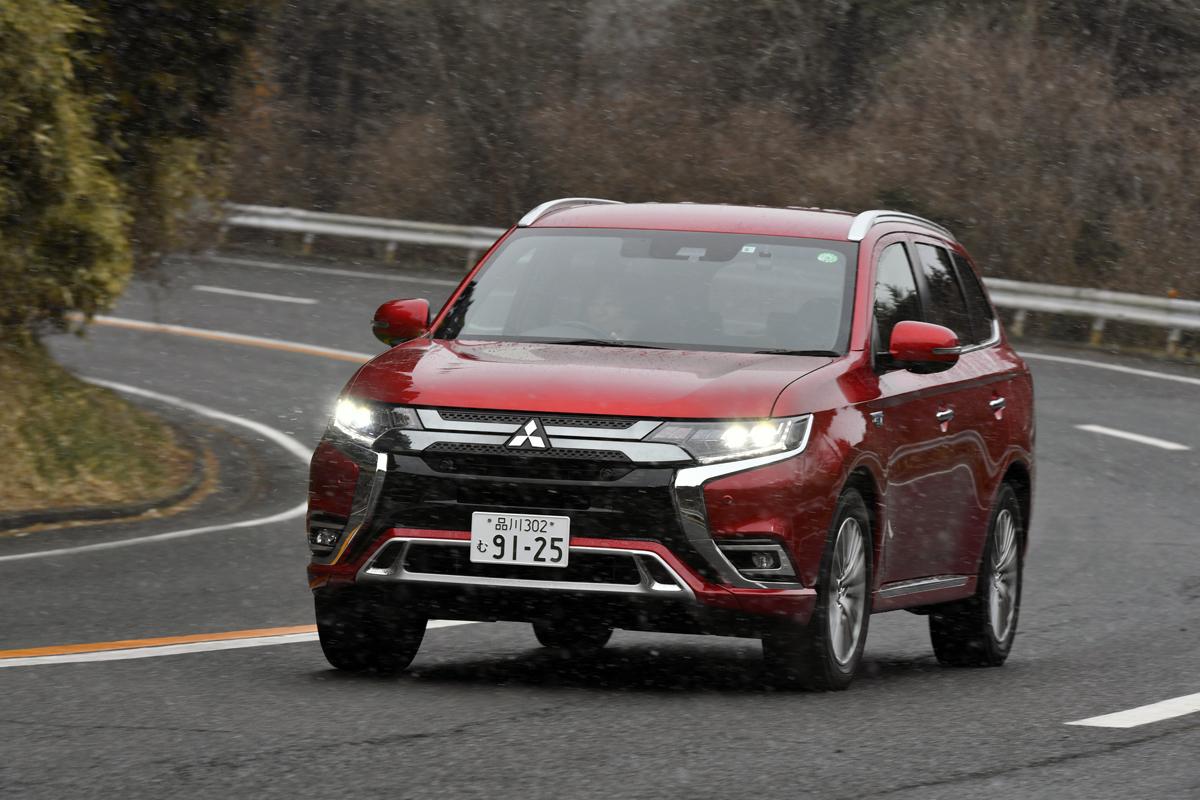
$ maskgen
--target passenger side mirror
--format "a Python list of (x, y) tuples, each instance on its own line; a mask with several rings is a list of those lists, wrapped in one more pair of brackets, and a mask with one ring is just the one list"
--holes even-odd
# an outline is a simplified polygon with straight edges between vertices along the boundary
[(397, 299), (382, 304), (375, 313), (372, 324), (372, 329), (375, 336), (386, 345), (391, 346), (418, 337), (429, 328), (429, 302), (424, 299)]
[(946, 327), (926, 322), (906, 320), (896, 323), (891, 333), (889, 352), (892, 362), (898, 367), (919, 373), (939, 372), (950, 368), (957, 363), (962, 349), (956, 334)]

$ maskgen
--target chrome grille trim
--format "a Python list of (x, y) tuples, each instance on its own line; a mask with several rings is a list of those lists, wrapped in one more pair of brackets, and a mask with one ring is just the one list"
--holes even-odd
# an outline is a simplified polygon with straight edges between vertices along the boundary
[(661, 420), (637, 420), (618, 418), (584, 418), (551, 414), (478, 412), (476, 419), (468, 418), (477, 413), (459, 410), (447, 411), (436, 409), (417, 409), (418, 416), (425, 430), (497, 434), (513, 434), (531, 418), (539, 419), (548, 435), (575, 438), (637, 441), (642, 439), (662, 424)]
[(576, 416), (567, 416), (552, 414), (540, 415), (531, 413), (511, 412), (493, 412), (462, 409), (440, 409), (434, 411), (444, 423), (484, 423), (520, 425), (527, 421), (531, 416), (537, 416), (547, 426), (595, 429), (625, 430), (637, 423), (638, 419)]
[[(374, 557), (367, 561), (357, 574), (357, 582), (400, 582), (549, 590), (648, 596), (682, 597), (695, 601), (695, 594), (684, 578), (659, 555), (649, 550), (580, 546), (569, 546), (570, 553), (588, 553), (627, 556), (633, 559), (640, 578), (639, 584), (623, 584), (507, 578), (412, 572), (405, 569), (404, 563), (408, 547), (414, 544), (464, 548), (470, 545), (468, 541), (415, 537), (394, 537), (381, 546)], [(664, 569), (675, 583), (669, 584), (657, 582), (645, 563), (646, 558), (652, 560)], [(373, 565), (397, 542), (402, 543), (402, 551), (390, 560), (389, 566), (377, 568)], [(549, 574), (555, 568), (545, 567)]]

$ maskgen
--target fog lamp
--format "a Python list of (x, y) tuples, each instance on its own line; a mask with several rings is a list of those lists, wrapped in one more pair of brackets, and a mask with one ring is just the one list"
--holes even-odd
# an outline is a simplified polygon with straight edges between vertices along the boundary
[(327, 548), (333, 548), (338, 542), (340, 538), (340, 532), (332, 529), (324, 528), (315, 528), (310, 535), (310, 543), (316, 547)]
[(775, 554), (771, 552), (766, 552), (758, 551), (752, 553), (751, 559), (755, 569), (772, 569), (778, 566), (776, 559)]

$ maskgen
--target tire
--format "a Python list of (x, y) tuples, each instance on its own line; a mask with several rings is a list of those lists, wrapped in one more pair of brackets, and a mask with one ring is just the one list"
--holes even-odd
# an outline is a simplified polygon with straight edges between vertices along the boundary
[(937, 659), (945, 666), (1001, 666), (1009, 655), (1015, 636), (1019, 614), (1023, 567), (1021, 548), (1024, 532), (1020, 506), (1013, 488), (1005, 483), (999, 491), (989, 524), (987, 537), (982, 555), (976, 595), (965, 600), (932, 607), (929, 616), (930, 635)]
[(584, 656), (593, 655), (603, 649), (612, 636), (613, 629), (604, 625), (582, 621), (540, 621), (533, 623), (533, 630), (538, 642), (545, 647), (562, 651), (571, 656)]
[(844, 690), (849, 686), (860, 663), (867, 635), (870, 612), (873, 541), (868, 510), (858, 490), (846, 489), (840, 497), (821, 563), (817, 586), (817, 604), (807, 626), (791, 625), (765, 635), (762, 642), (768, 677), (771, 683), (781, 688), (801, 688), (813, 691)]
[(392, 674), (405, 670), (418, 652), (427, 624), (426, 616), (395, 607), (394, 601), (383, 593), (363, 590), (360, 586), (337, 590), (317, 592), (314, 596), (317, 629), (322, 650), (328, 662), (339, 670), (358, 672), (370, 670), (383, 674)]

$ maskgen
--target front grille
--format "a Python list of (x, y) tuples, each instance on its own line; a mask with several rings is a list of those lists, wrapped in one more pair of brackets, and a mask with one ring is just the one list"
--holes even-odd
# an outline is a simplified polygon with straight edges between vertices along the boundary
[(470, 562), (467, 546), (427, 545), (413, 542), (405, 553), (403, 567), (406, 572), (490, 578), (638, 585), (641, 579), (633, 557), (606, 553), (571, 552), (568, 567), (559, 568)]
[(508, 413), (450, 410), (439, 410), (442, 420), (457, 422), (522, 425), (532, 417), (537, 417), (546, 426), (622, 430), (632, 427), (638, 421), (634, 419), (622, 419), (606, 417), (546, 416), (524, 413)]
[[(674, 469), (568, 459), (439, 453), (418, 455), (394, 455), (380, 495), (372, 527), (378, 532), (390, 527), (451, 531), (470, 531), (472, 512), (525, 513), (570, 516), (572, 537), (586, 537), (660, 541), (706, 578), (717, 578), (702, 557), (689, 544), (680, 526), (671, 490)], [(453, 471), (443, 471), (442, 459), (453, 459)]]
[(567, 481), (614, 481), (627, 475), (636, 468), (624, 454), (616, 451), (555, 450), (517, 455), (503, 446), (466, 444), (440, 443), (427, 448), (420, 457), (434, 472), (464, 475), (528, 478)]
[(530, 465), (514, 465), (502, 476), (439, 473), (425, 463), (425, 457), (394, 457), (400, 468), (388, 472), (376, 517), (394, 526), (440, 530), (469, 530), (473, 511), (556, 514), (570, 512), (573, 536), (673, 539), (681, 536), (670, 493), (671, 470), (630, 468), (627, 474), (613, 481), (572, 480), (562, 477), (562, 470), (575, 463), (551, 465), (561, 472), (554, 478), (538, 478), (520, 474)]
[(544, 450), (516, 450), (505, 445), (446, 442), (437, 442), (424, 449), (424, 453), (468, 453), (500, 456), (508, 460), (534, 458), (603, 460), (631, 463), (629, 458), (622, 451), (612, 450), (596, 450), (572, 448), (551, 448)]

